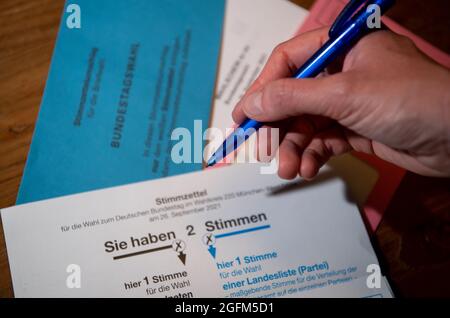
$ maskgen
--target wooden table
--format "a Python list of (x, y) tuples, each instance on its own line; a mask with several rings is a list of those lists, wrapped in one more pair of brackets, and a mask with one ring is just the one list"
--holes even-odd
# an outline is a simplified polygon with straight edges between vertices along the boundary
[[(64, 4), (64, 0), (1, 0), (0, 5), (0, 207), (6, 207), (14, 204), (23, 169), (26, 159), (47, 75), (60, 18)], [(398, 296), (450, 296), (450, 224), (450, 181), (420, 177), (409, 173), (403, 182), (374, 238), (374, 244)], [(398, 0), (398, 5), (389, 15), (397, 21), (445, 51), (450, 52), (450, 21), (448, 0)], [(2, 227), (0, 225), (0, 297), (13, 297), (9, 268)], [(294, 0), (300, 5), (309, 8), (313, 0)]]

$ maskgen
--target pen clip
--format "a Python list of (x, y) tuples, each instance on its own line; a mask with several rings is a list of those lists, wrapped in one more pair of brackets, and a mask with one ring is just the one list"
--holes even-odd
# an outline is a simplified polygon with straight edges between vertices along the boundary
[(344, 8), (339, 14), (329, 31), (329, 38), (333, 38), (339, 35), (340, 31), (359, 9), (364, 6), (370, 1), (368, 0), (350, 0)]
[(356, 13), (363, 8), (367, 8), (372, 4), (377, 4), (381, 10), (381, 14), (384, 14), (386, 10), (393, 6), (396, 0), (350, 0), (344, 8), (340, 13), (331, 27), (329, 31), (329, 37), (334, 38), (338, 36), (351, 20)]

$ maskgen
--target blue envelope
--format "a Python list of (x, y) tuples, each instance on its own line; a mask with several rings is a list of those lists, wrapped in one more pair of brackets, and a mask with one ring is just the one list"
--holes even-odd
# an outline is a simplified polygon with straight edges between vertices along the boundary
[[(224, 14), (224, 0), (113, 0), (80, 0), (67, 2), (63, 16), (43, 99), (17, 200), (17, 204), (189, 172), (202, 169), (201, 163), (175, 164), (169, 155), (175, 141), (171, 141), (171, 131), (178, 126), (193, 130), (195, 120), (202, 120), (206, 129), (210, 115), (218, 64)], [(70, 3), (77, 3), (80, 13), (78, 21), (74, 8)], [(81, 28), (72, 28), (79, 21)]]

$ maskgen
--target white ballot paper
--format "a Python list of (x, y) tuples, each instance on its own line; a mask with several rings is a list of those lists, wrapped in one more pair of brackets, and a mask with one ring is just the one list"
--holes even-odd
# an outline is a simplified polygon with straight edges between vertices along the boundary
[[(393, 295), (389, 285), (385, 277), (381, 277), (380, 282), (380, 286), (376, 288), (369, 288), (367, 282), (366, 276), (361, 278), (355, 279), (350, 282), (350, 283), (331, 286), (328, 288), (317, 289), (313, 289), (303, 293), (301, 297), (308, 298), (378, 298), (393, 298)], [(293, 296), (289, 295), (283, 296), (283, 298), (288, 298)]]
[(368, 265), (378, 263), (358, 210), (348, 197), (345, 183), (327, 168), (312, 182), (282, 180), (276, 175), (263, 175), (259, 164), (237, 165), (74, 195), (12, 207), (1, 211), (15, 295), (19, 297), (281, 297), (301, 297), (312, 291), (318, 296), (345, 296), (339, 288), (325, 292), (328, 288), (350, 284), (357, 279), (366, 278)]

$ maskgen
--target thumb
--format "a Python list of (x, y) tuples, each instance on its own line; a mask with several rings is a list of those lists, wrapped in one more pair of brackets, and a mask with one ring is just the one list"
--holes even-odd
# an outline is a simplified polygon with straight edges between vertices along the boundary
[(240, 101), (242, 107), (245, 114), (250, 118), (263, 122), (272, 122), (281, 120), (296, 116), (307, 114), (324, 116), (339, 121), (347, 114), (352, 111), (351, 107), (352, 101), (349, 99), (351, 87), (344, 73), (312, 79), (283, 79), (270, 82), (260, 88)]

